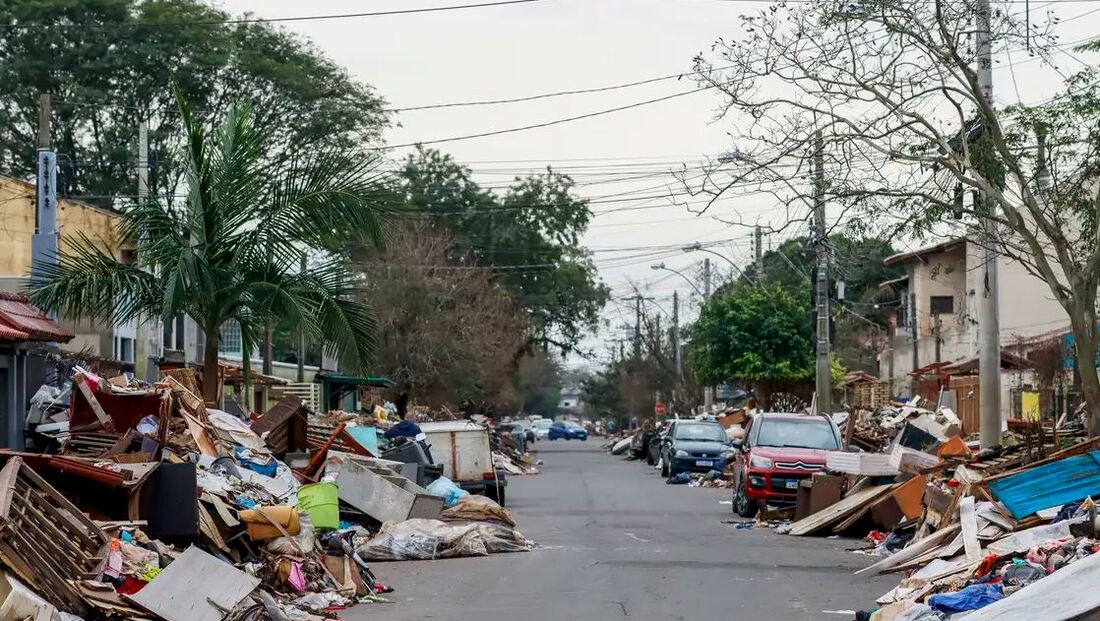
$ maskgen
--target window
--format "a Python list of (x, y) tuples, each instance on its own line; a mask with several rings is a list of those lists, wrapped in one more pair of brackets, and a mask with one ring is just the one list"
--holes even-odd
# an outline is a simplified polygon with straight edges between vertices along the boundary
[(236, 321), (228, 321), (220, 327), (218, 349), (219, 353), (241, 356), (243, 353), (243, 347), (240, 326)]
[(184, 315), (179, 315), (172, 320), (163, 322), (163, 331), (162, 346), (166, 349), (170, 350), (183, 351), (185, 347), (184, 330)]
[(954, 314), (954, 300), (953, 296), (930, 296), (930, 302), (931, 312), (933, 315), (948, 314)]
[(125, 362), (133, 363), (135, 360), (135, 353), (134, 351), (135, 339), (127, 337), (117, 336), (114, 339), (114, 347), (113, 356), (116, 361)]
[(761, 446), (802, 448), (833, 450), (838, 449), (839, 444), (838, 439), (831, 426), (826, 420), (815, 417), (807, 417), (803, 419), (773, 418), (765, 418), (760, 425), (760, 430), (757, 437), (757, 444)]
[(726, 442), (726, 436), (723, 427), (716, 423), (692, 423), (680, 423), (676, 425), (674, 433), (676, 439), (681, 440), (711, 441), (722, 442)]

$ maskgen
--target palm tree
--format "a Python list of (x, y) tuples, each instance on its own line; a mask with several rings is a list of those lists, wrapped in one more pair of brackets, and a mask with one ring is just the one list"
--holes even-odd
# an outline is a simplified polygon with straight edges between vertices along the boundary
[[(57, 262), (42, 266), (42, 276), (31, 279), (29, 295), (38, 306), (72, 316), (119, 322), (158, 316), (167, 321), (183, 313), (193, 318), (205, 335), (204, 367), (207, 378), (216, 377), (220, 329), (228, 322), (239, 323), (245, 352), (256, 344), (267, 320), (285, 321), (336, 353), (344, 367), (360, 371), (369, 363), (374, 345), (375, 322), (344, 262), (333, 255), (300, 271), (302, 255), (340, 247), (348, 238), (363, 238), (382, 244), (382, 207), (386, 190), (374, 158), (353, 159), (336, 152), (272, 162), (263, 156), (262, 139), (246, 107), (234, 106), (215, 129), (206, 132), (181, 100), (180, 108), (187, 139), (183, 151), (185, 192), (181, 200), (149, 200), (128, 211), (120, 224), (122, 239), (137, 240), (137, 261), (126, 264), (85, 236), (76, 249), (60, 253)], [(216, 381), (203, 382), (204, 400), (216, 399)]]

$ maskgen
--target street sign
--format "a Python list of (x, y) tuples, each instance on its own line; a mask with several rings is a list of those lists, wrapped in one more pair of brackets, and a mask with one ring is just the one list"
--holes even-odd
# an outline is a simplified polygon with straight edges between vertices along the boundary
[(662, 402), (657, 402), (654, 407), (654, 411), (656, 416), (662, 416), (666, 414), (666, 405)]

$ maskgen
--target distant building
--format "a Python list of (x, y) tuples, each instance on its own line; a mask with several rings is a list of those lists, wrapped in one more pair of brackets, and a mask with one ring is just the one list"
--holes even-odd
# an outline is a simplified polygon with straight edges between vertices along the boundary
[(571, 415), (578, 415), (582, 413), (584, 405), (582, 392), (577, 387), (565, 387), (561, 392), (558, 405), (558, 409), (562, 414)]
[[(953, 368), (966, 368), (974, 364), (979, 354), (979, 326), (978, 305), (982, 285), (981, 248), (972, 241), (958, 238), (908, 252), (896, 254), (885, 259), (887, 266), (905, 266), (907, 275), (883, 284), (882, 304), (894, 307), (889, 326), (889, 335), (879, 356), (880, 376), (893, 382), (895, 394), (910, 394), (911, 372), (938, 363), (950, 363)], [(1019, 263), (999, 256), (999, 315), (1002, 350), (1068, 325), (1069, 321), (1065, 311), (1053, 297), (1047, 284), (1029, 273)], [(1011, 402), (1009, 392), (1017, 381), (1007, 377), (1002, 383), (1002, 408), (1006, 410)]]

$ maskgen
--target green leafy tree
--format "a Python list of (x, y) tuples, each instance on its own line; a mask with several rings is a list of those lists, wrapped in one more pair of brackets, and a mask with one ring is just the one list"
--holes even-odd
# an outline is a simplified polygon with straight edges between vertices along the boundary
[(60, 157), (59, 192), (106, 205), (114, 201), (125, 207), (136, 190), (133, 170), (137, 160), (138, 126), (143, 121), (149, 125), (150, 166), (149, 179), (152, 191), (166, 197), (174, 194), (188, 163), (177, 159), (182, 133), (173, 93), (174, 84), (192, 107), (196, 117), (210, 123), (222, 117), (234, 102), (250, 104), (254, 123), (265, 136), (260, 152), (270, 160), (285, 158), (294, 151), (356, 148), (379, 137), (386, 120), (381, 99), (368, 87), (352, 80), (345, 70), (323, 56), (313, 45), (288, 32), (264, 23), (225, 23), (234, 16), (197, 0), (0, 0), (0, 79), (4, 94), (0, 112), (0, 172), (26, 178), (34, 175), (38, 94), (52, 95), (52, 136)]
[[(734, 291), (712, 298), (704, 303), (699, 316), (692, 326), (688, 359), (697, 377), (704, 383), (713, 384), (736, 380), (755, 387), (766, 404), (770, 395), (778, 390), (806, 384), (814, 378), (813, 333), (810, 319), (809, 295), (805, 289), (795, 294), (779, 285), (737, 287)], [(834, 362), (834, 376), (844, 372), (839, 364)]]
[(483, 189), (472, 179), (471, 171), (455, 162), (450, 156), (431, 149), (421, 149), (407, 160), (403, 171), (405, 199), (410, 209), (427, 214), (454, 232), (457, 242), (452, 252), (456, 259), (484, 265), (500, 266), (497, 276), (515, 291), (528, 316), (530, 335), (527, 347), (554, 347), (563, 352), (575, 351), (584, 334), (597, 324), (600, 312), (608, 297), (608, 289), (599, 281), (595, 265), (579, 241), (591, 218), (586, 199), (574, 196), (572, 179), (548, 169), (545, 174), (516, 180), (508, 190), (500, 194)]
[[(357, 288), (343, 261), (316, 262), (303, 274), (298, 271), (303, 248), (336, 247), (348, 231), (363, 232), (378, 244), (382, 238), (379, 216), (380, 176), (374, 172), (376, 161), (365, 158), (352, 160), (335, 151), (321, 152), (315, 158), (289, 160), (274, 168), (263, 158), (265, 136), (245, 107), (233, 107), (214, 131), (208, 131), (181, 105), (186, 147), (183, 156), (187, 194), (183, 204), (154, 199), (138, 205), (126, 214), (119, 231), (124, 239), (137, 240), (137, 263), (126, 264), (87, 238), (79, 249), (60, 254), (59, 263), (40, 265), (43, 275), (32, 280), (30, 296), (40, 306), (74, 316), (121, 322), (148, 317), (171, 318), (183, 313), (194, 319), (205, 336), (204, 369), (216, 369), (220, 328), (228, 322), (239, 323), (246, 351), (255, 346), (267, 320), (284, 320), (304, 330), (311, 340), (329, 346), (352, 371), (368, 366), (373, 351), (375, 322), (370, 310), (355, 298)], [(202, 387), (206, 401), (216, 397), (217, 383), (208, 380)]]

